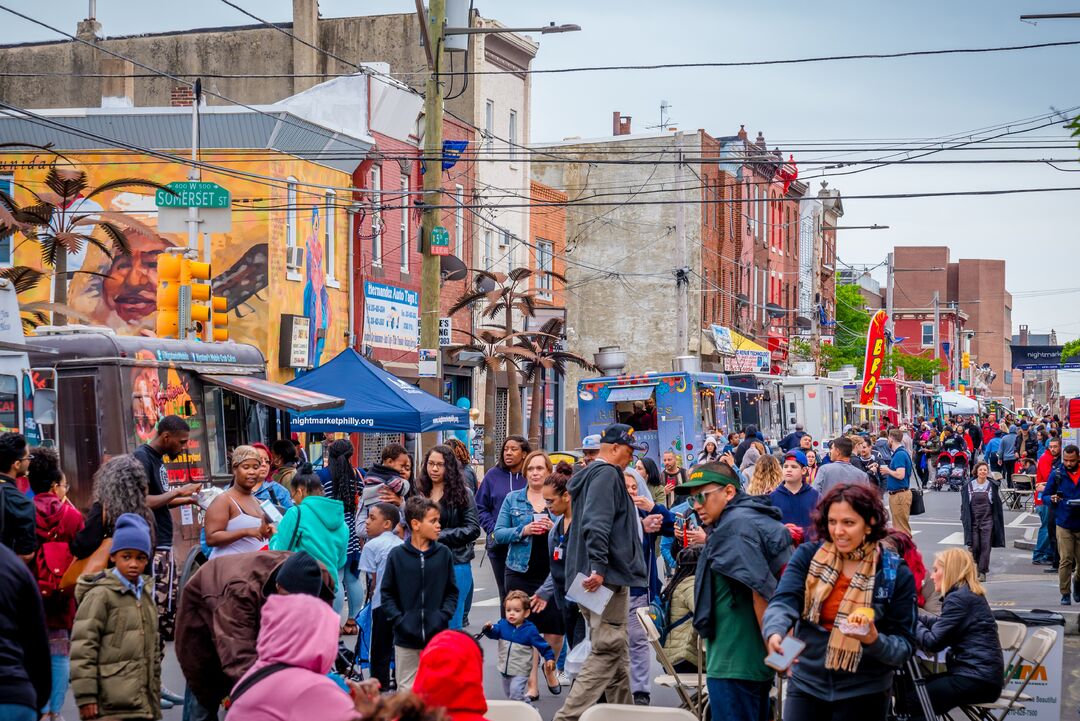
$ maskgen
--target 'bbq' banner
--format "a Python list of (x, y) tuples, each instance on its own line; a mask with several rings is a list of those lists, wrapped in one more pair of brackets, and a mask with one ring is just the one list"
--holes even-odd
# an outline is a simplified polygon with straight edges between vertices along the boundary
[(886, 345), (885, 338), (885, 327), (887, 315), (882, 309), (873, 314), (867, 333), (867, 342), (862, 385), (860, 391), (860, 405), (871, 404), (874, 400), (877, 387), (885, 362)]

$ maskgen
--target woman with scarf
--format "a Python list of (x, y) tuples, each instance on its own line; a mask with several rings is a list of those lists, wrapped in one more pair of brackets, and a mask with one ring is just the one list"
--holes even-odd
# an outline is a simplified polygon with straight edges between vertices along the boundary
[(765, 612), (761, 626), (769, 653), (779, 652), (784, 638), (790, 632), (807, 645), (791, 669), (791, 678), (783, 714), (786, 721), (884, 721), (887, 717), (894, 672), (913, 655), (915, 642), (916, 596), (914, 576), (896, 552), (882, 542), (886, 535), (886, 514), (879, 495), (866, 484), (839, 484), (826, 494), (815, 517), (816, 537), (821, 540), (802, 544), (794, 553)]

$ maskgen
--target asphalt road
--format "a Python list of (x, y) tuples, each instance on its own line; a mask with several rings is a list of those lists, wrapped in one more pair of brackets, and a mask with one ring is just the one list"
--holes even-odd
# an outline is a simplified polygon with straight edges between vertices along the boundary
[[(1033, 539), (1039, 522), (1034, 514), (1006, 510), (1005, 518), (1008, 548), (993, 550), (987, 588), (992, 606), (1017, 610), (1036, 608), (1059, 610), (1056, 575), (1042, 573), (1044, 567), (1032, 566), (1030, 552), (1015, 549), (1012, 544), (1019, 539)], [(959, 519), (960, 498), (957, 492), (932, 492), (925, 495), (926, 513), (911, 520), (915, 540), (929, 568), (936, 553), (943, 549), (963, 545), (962, 526)], [(475, 588), (470, 630), (477, 632), (484, 623), (495, 620), (498, 616), (497, 590), (486, 559), (474, 561)], [(1080, 637), (1069, 637), (1065, 647), (1065, 665), (1068, 677), (1065, 687), (1062, 719), (1076, 718), (1080, 698)], [(482, 640), (485, 656), (484, 682), (488, 698), (504, 698), (498, 670), (496, 641)], [(170, 644), (167, 648), (163, 677), (167, 686), (182, 693), (184, 682)], [(567, 689), (559, 696), (552, 696), (541, 683), (541, 697), (537, 707), (544, 719), (550, 719), (562, 704)], [(653, 706), (677, 706), (677, 696), (667, 689), (653, 688)], [(78, 720), (78, 711), (70, 694), (63, 715), (69, 721)], [(177, 707), (163, 713), (165, 721), (180, 721), (182, 709)], [(661, 672), (658, 664), (654, 663), (654, 675)]]

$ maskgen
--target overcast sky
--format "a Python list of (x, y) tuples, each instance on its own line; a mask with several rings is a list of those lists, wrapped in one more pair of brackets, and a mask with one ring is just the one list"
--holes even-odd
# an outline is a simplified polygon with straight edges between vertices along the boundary
[[(671, 118), (684, 130), (703, 128), (715, 136), (733, 134), (743, 123), (752, 137), (762, 130), (770, 146), (809, 140), (841, 141), (851, 139), (940, 138), (1080, 106), (1080, 46), (1003, 53), (739, 68), (603, 72), (533, 76), (532, 141), (610, 135), (612, 110), (632, 116), (635, 132), (658, 122), (660, 101), (671, 103)], [(831, 3), (593, 0), (589, 2), (477, 0), (479, 12), (513, 26), (576, 22), (583, 32), (543, 37), (534, 68), (772, 59), (828, 55), (1025, 44), (1080, 39), (1080, 19), (1022, 23), (1019, 14), (1076, 11), (1077, 2), (1043, 0), (845, 1)], [(1014, 295), (1013, 326), (1026, 322), (1034, 333), (1056, 328), (1062, 341), (1080, 336), (1080, 280), (1075, 277), (1080, 191), (991, 197), (845, 201), (844, 225), (888, 224), (891, 230), (842, 232), (838, 252), (843, 262), (879, 264), (893, 244), (948, 245), (953, 258), (1006, 258), (1008, 288)], [(1073, 147), (1039, 150), (954, 153), (945, 157), (1066, 159), (1058, 171), (1044, 164), (891, 166), (829, 179), (845, 195), (1015, 188), (1080, 186), (1080, 151)], [(98, 16), (106, 36), (253, 22), (217, 0), (192, 0), (182, 3), (98, 0)], [(12, 7), (72, 33), (87, 11), (86, 0), (6, 0)], [(323, 17), (412, 11), (410, 0), (322, 0)], [(50, 32), (9, 15), (0, 22), (0, 43), (56, 39)], [(290, 0), (237, 0), (238, 4), (272, 21), (290, 20)], [(1059, 124), (1012, 138), (1039, 138), (1059, 142), (1069, 135)], [(799, 169), (803, 179), (823, 173), (814, 165)], [(1067, 379), (1070, 391), (1080, 391), (1080, 378)], [(796, 151), (796, 159), (825, 158)], [(815, 193), (821, 180), (809, 180)]]

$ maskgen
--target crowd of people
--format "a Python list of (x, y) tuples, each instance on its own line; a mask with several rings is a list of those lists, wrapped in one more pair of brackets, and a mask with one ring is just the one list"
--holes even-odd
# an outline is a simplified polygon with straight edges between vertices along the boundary
[[(1043, 526), (1032, 562), (1058, 571), (1063, 605), (1080, 599), (1080, 448), (1062, 445), (1057, 419), (999, 424), (993, 415), (947, 423), (923, 421), (875, 431), (862, 426), (822, 443), (798, 426), (773, 449), (753, 425), (729, 436), (709, 436), (689, 469), (669, 450), (653, 461), (634, 435), (636, 425), (616, 423), (583, 440), (579, 464), (557, 464), (519, 435), (504, 438), (495, 463), (478, 482), (467, 447), (455, 439), (427, 449), (417, 464), (405, 446), (389, 443), (369, 469), (357, 467), (349, 440), (329, 441), (317, 471), (291, 440), (235, 447), (229, 456), (233, 482), (223, 489), (169, 483), (164, 460), (184, 453), (191, 432), (181, 417), (164, 417), (147, 445), (102, 463), (94, 478), (92, 503), (84, 515), (71, 504), (55, 450), (30, 447), (19, 433), (0, 434), (0, 721), (57, 720), (70, 691), (82, 718), (160, 718), (162, 709), (182, 703), (185, 721), (216, 719), (223, 708), (236, 719), (323, 718), (480, 719), (485, 709), (482, 663), (484, 638), (497, 642), (497, 667), (507, 698), (534, 704), (542, 692), (565, 697), (556, 721), (573, 721), (596, 702), (651, 704), (653, 651), (641, 619), (645, 608), (677, 673), (702, 673), (714, 719), (765, 720), (777, 709), (771, 692), (778, 670), (789, 678), (783, 713), (788, 719), (884, 719), (896, 707), (918, 719), (913, 691), (896, 680), (918, 649), (932, 654), (949, 647), (946, 671), (926, 682), (934, 713), (998, 698), (1003, 676), (1001, 651), (984, 587), (992, 548), (1005, 544), (1000, 488), (1031, 463)], [(927, 571), (909, 527), (938, 448), (963, 444), (974, 462), (960, 492), (966, 547), (941, 552)], [(171, 507), (199, 506), (206, 562), (180, 587), (174, 558)], [(480, 536), (498, 591), (500, 618), (470, 634), (475, 555)], [(161, 683), (164, 643), (171, 639), (187, 686), (177, 695)], [(353, 658), (342, 639), (364, 633), (366, 658)], [(369, 667), (369, 681), (353, 680), (361, 662)]]

